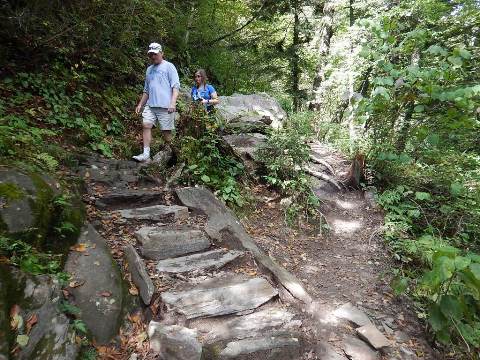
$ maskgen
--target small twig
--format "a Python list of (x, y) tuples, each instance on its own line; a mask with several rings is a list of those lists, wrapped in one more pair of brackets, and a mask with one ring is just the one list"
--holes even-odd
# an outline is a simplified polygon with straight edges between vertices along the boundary
[(371, 242), (375, 236), (379, 234), (384, 232), (384, 230), (385, 230), (383, 226), (380, 226), (380, 227), (373, 231), (370, 236), (368, 242), (368, 246), (370, 246)]
[(453, 317), (451, 315), (450, 317), (454, 325), (460, 336), (464, 342), (467, 347), (468, 352), (470, 353), (471, 351), (470, 347), (469, 346), (469, 345), (466, 340), (463, 336), (456, 323)]

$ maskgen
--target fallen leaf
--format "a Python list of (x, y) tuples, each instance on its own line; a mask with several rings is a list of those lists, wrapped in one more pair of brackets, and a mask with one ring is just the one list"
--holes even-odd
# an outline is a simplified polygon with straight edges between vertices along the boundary
[(18, 335), (16, 339), (16, 341), (21, 347), (25, 347), (28, 344), (29, 338), (27, 335)]
[(16, 330), (22, 328), (23, 326), (23, 319), (19, 314), (21, 309), (20, 308), (18, 305), (13, 305), (10, 311), (10, 314), (11, 320), (10, 325), (12, 330)]
[(94, 265), (99, 266), (100, 266), (100, 262), (98, 261), (96, 261), (95, 260)]
[(129, 293), (134, 296), (138, 295), (139, 293), (137, 288), (133, 286), (129, 289)]
[(69, 287), (71, 288), (75, 288), (83, 285), (85, 283), (84, 279), (83, 281), (74, 280), (69, 283)]
[(80, 252), (85, 252), (88, 246), (84, 243), (80, 243), (75, 245), (71, 247), (70, 246), (70, 250)]
[(38, 322), (38, 318), (36, 313), (33, 313), (26, 322), (26, 334), (28, 335), (30, 332), (32, 327)]
[(103, 291), (105, 292), (102, 292), (98, 295), (105, 297), (109, 297), (113, 294), (112, 293), (108, 291)]
[(11, 329), (15, 331), (16, 330), (22, 328), (23, 324), (23, 319), (20, 315), (16, 314), (12, 317), (11, 321), (10, 326), (11, 324)]
[(145, 332), (143, 332), (139, 334), (136, 339), (137, 343), (137, 346), (141, 346), (141, 345), (147, 338), (147, 333)]

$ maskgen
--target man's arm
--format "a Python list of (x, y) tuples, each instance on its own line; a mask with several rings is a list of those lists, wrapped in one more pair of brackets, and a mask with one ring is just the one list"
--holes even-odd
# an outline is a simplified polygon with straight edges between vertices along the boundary
[(179, 94), (180, 82), (177, 70), (173, 64), (172, 63), (168, 73), (170, 83), (172, 94), (170, 106), (169, 107), (167, 112), (172, 113), (176, 111), (176, 102)]
[(138, 116), (142, 110), (143, 106), (144, 106), (148, 99), (148, 94), (145, 92), (144, 92), (135, 110), (135, 112)]
[(178, 88), (174, 87), (172, 89), (172, 96), (170, 105), (168, 109), (168, 112), (171, 113), (176, 111), (176, 103), (179, 93), (179, 92)]

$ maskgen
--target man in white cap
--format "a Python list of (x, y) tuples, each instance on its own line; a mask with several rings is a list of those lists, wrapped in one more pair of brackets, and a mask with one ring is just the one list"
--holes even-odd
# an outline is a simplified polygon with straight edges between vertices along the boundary
[(180, 85), (178, 73), (174, 65), (163, 58), (163, 53), (161, 45), (157, 43), (150, 43), (147, 53), (151, 60), (152, 64), (147, 69), (144, 90), (143, 94), (135, 110), (136, 115), (142, 113), (143, 121), (143, 143), (144, 149), (142, 154), (133, 157), (136, 161), (145, 162), (150, 160), (151, 128), (156, 125), (161, 129), (163, 137), (167, 145), (171, 143), (176, 109), (176, 103), (179, 92)]

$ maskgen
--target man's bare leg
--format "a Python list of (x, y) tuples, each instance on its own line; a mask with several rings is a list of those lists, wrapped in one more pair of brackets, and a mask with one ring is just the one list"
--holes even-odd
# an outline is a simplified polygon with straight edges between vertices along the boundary
[(143, 122), (143, 153), (139, 155), (133, 157), (135, 160), (140, 161), (148, 161), (150, 158), (150, 146), (152, 138), (151, 132), (153, 124)]

